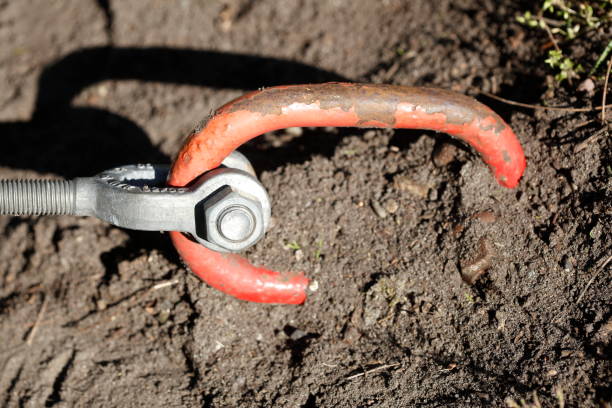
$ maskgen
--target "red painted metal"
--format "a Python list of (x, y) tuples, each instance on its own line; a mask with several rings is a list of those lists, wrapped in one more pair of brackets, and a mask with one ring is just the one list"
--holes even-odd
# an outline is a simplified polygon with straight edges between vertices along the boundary
[[(441, 89), (346, 83), (323, 84), (274, 87), (249, 93), (223, 106), (208, 120), (203, 129), (188, 138), (173, 165), (169, 180), (171, 186), (185, 186), (205, 172), (217, 167), (228, 154), (250, 139), (269, 131), (296, 126), (375, 127), (387, 128), (428, 129), (447, 133), (470, 144), (481, 156), (491, 169), (499, 184), (509, 188), (515, 187), (524, 171), (526, 163), (521, 145), (510, 127), (492, 110), (469, 97)], [(254, 266), (238, 255), (221, 254), (201, 246), (178, 232), (172, 232), (171, 237), (177, 250), (191, 270), (213, 287), (238, 298), (255, 302), (299, 304), (304, 301), (308, 279), (301, 273), (281, 273)]]

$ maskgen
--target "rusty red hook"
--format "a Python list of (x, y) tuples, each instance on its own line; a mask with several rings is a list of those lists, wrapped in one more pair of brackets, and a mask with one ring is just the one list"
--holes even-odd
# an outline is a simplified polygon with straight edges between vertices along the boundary
[[(342, 83), (282, 86), (251, 92), (221, 107), (208, 121), (203, 129), (188, 138), (173, 165), (169, 179), (169, 185), (183, 187), (205, 172), (219, 166), (225, 157), (248, 140), (269, 131), (290, 127), (308, 127), (323, 126), (428, 129), (447, 133), (464, 141), (473, 147), (491, 169), (499, 184), (509, 188), (515, 187), (523, 173), (526, 163), (521, 145), (510, 127), (489, 108), (473, 99), (447, 90), (386, 85)], [(254, 266), (238, 255), (215, 252), (191, 240), (180, 232), (171, 232), (171, 238), (180, 255), (193, 272), (210, 285), (237, 298), (254, 302), (296, 304), (304, 302), (308, 280), (302, 273), (278, 272)]]

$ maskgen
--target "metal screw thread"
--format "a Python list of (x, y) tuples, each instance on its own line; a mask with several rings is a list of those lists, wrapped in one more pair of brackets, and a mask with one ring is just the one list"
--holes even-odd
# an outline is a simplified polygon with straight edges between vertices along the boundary
[(74, 214), (76, 197), (76, 182), (65, 180), (0, 180), (0, 215), (67, 215)]

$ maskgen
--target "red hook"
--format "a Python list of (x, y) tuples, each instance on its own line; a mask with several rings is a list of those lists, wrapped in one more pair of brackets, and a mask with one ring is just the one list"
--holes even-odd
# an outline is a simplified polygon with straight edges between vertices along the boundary
[[(509, 126), (489, 108), (473, 99), (457, 93), (440, 89), (382, 85), (345, 83), (328, 83), (324, 84), (282, 86), (251, 92), (221, 107), (208, 121), (203, 129), (188, 138), (173, 165), (169, 179), (169, 185), (183, 187), (205, 172), (219, 166), (225, 157), (245, 142), (266, 132), (289, 127), (304, 127), (323, 126), (428, 129), (447, 133), (464, 141), (473, 147), (491, 169), (499, 184), (510, 189), (516, 186), (525, 169), (526, 161), (519, 141)], [(305, 302), (308, 279), (301, 273), (281, 273), (254, 266), (238, 255), (215, 252), (191, 240), (180, 232), (171, 232), (171, 238), (180, 255), (193, 272), (211, 286), (240, 299), (264, 303), (299, 304)]]

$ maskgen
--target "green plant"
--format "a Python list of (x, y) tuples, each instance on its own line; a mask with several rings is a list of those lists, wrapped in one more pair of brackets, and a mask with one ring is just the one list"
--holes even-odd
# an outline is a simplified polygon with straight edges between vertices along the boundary
[(548, 57), (545, 61), (550, 67), (557, 71), (555, 78), (559, 83), (566, 79), (570, 81), (574, 78), (578, 78), (580, 73), (585, 72), (581, 64), (575, 64), (573, 60), (567, 57), (559, 50), (549, 50)]
[(589, 73), (589, 76), (596, 72), (597, 70), (606, 59), (612, 50), (612, 40), (610, 40), (602, 53)]
[(294, 240), (292, 241), (291, 241), (286, 244), (285, 243), (285, 248), (290, 249), (296, 251), (301, 249), (301, 245)]
[[(564, 45), (574, 40), (580, 35), (608, 24), (612, 21), (612, 0), (592, 0), (588, 1), (570, 0), (541, 0), (538, 10), (535, 14), (531, 11), (527, 11), (516, 17), (518, 22), (532, 28), (541, 30), (547, 34), (553, 49), (548, 51), (548, 56), (545, 62), (556, 72), (555, 77), (558, 82), (565, 80), (570, 82), (584, 72), (583, 64), (579, 61), (575, 61), (563, 52), (560, 43)], [(611, 45), (609, 43), (589, 73), (590, 76), (596, 71), (609, 54)]]

